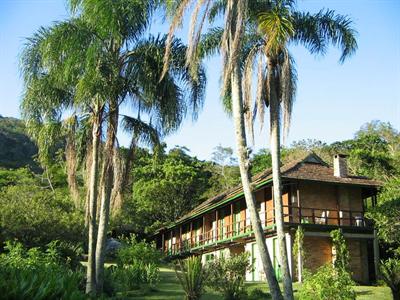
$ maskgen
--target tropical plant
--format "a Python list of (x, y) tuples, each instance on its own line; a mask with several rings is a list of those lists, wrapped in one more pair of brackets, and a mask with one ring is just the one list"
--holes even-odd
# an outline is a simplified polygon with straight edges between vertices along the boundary
[(343, 234), (340, 229), (338, 229), (330, 232), (330, 234), (332, 241), (333, 248), (335, 249), (335, 255), (334, 266), (338, 271), (349, 272), (349, 263), (350, 259), (349, 252), (347, 248), (346, 242), (344, 238)]
[[(199, 58), (219, 52), (221, 53), (223, 63), (221, 96), (228, 111), (232, 113), (234, 124), (238, 159), (242, 185), (246, 203), (249, 212), (251, 223), (260, 254), (262, 264), (272, 295), (274, 299), (282, 299), (282, 295), (274, 272), (273, 267), (266, 244), (264, 233), (256, 207), (256, 202), (251, 181), (249, 151), (246, 137), (244, 115), (246, 109), (243, 101), (241, 89), (242, 76), (241, 59), (241, 50), (243, 45), (245, 29), (245, 24), (248, 19), (248, 7), (258, 6), (264, 8), (269, 7), (266, 2), (239, 0), (217, 1), (188, 0), (184, 1), (166, 1), (167, 14), (172, 15), (164, 59), (164, 74), (168, 68), (174, 32), (181, 23), (187, 8), (195, 3), (190, 22), (188, 48), (186, 54), (186, 62), (190, 70), (195, 69), (199, 62)], [(222, 29), (211, 30), (202, 43), (202, 47), (198, 48), (204, 23), (208, 14), (212, 20), (223, 11), (225, 21)]]
[[(192, 112), (194, 117), (201, 105), (204, 93), (205, 74), (200, 65), (190, 73), (183, 58), (187, 48), (176, 39), (172, 41), (171, 64), (161, 81), (163, 53), (165, 48), (165, 37), (144, 37), (156, 4), (152, 1), (70, 1), (70, 6), (73, 17), (66, 21), (60, 22), (47, 29), (42, 29), (30, 39), (22, 57), (22, 67), (26, 84), (26, 94), (22, 105), (25, 117), (36, 130), (39, 147), (39, 156), (46, 160), (49, 146), (45, 142), (45, 136), (51, 142), (56, 139), (62, 113), (72, 107), (75, 113), (89, 114), (92, 134), (90, 159), (88, 209), (89, 231), (89, 243), (87, 277), (87, 293), (102, 291), (106, 234), (108, 228), (113, 180), (119, 178), (115, 168), (114, 157), (119, 120), (119, 108), (122, 103), (130, 103), (137, 114), (134, 133), (136, 138), (147, 128), (152, 127), (165, 134), (177, 129), (186, 113)], [(102, 163), (100, 168), (100, 145), (102, 137), (102, 128), (106, 128), (104, 144), (101, 148)], [(146, 115), (152, 123), (143, 122), (141, 115)], [(97, 197), (101, 200), (98, 206)]]
[(293, 249), (293, 256), (296, 267), (297, 273), (297, 280), (302, 283), (302, 277), (304, 266), (305, 253), (304, 246), (304, 229), (300, 226), (299, 226), (296, 231), (294, 240)]
[(346, 300), (355, 299), (356, 295), (353, 287), (354, 283), (347, 272), (341, 272), (335, 268), (330, 263), (321, 267), (313, 274), (305, 271), (305, 279), (299, 292), (299, 299), (304, 300), (311, 300), (315, 299), (326, 300), (336, 299), (341, 300)]
[(116, 255), (117, 265), (122, 266), (129, 265), (140, 262), (146, 265), (151, 264), (157, 265), (160, 261), (161, 255), (159, 251), (156, 247), (154, 243), (148, 243), (145, 241), (138, 241), (135, 235), (131, 235), (130, 237), (122, 239), (122, 245), (117, 251)]
[(83, 288), (84, 274), (78, 269), (72, 271), (68, 266), (68, 262), (59, 256), (57, 243), (53, 243), (49, 245), (45, 252), (37, 248), (32, 248), (27, 250), (19, 243), (6, 242), (5, 253), (0, 254), (0, 290), (2, 299), (36, 299), (40, 300), (51, 299), (86, 299), (85, 295), (79, 288)]
[(207, 273), (205, 268), (202, 263), (201, 256), (192, 256), (184, 260), (178, 260), (178, 263), (175, 267), (175, 271), (180, 283), (185, 293), (185, 300), (199, 300), (203, 294), (207, 277)]
[(394, 257), (380, 262), (380, 274), (382, 278), (389, 287), (391, 290), (393, 298), (393, 300), (399, 300), (400, 298), (400, 260), (398, 257)]
[(207, 265), (209, 272), (209, 279), (207, 284), (213, 289), (222, 293), (225, 300), (236, 300), (245, 299), (247, 295), (245, 281), (246, 272), (250, 271), (251, 269), (249, 254), (245, 251), (244, 253), (227, 258), (223, 257), (217, 259), (211, 262)]
[[(331, 10), (321, 11), (316, 14), (304, 13), (296, 10), (295, 1), (291, 0), (270, 1), (269, 9), (259, 12), (257, 20), (258, 34), (261, 38), (251, 47), (246, 58), (244, 76), (244, 102), (247, 107), (251, 107), (251, 81), (253, 69), (257, 71), (258, 89), (256, 93), (255, 106), (262, 125), (264, 117), (264, 105), (269, 108), (270, 126), (270, 147), (272, 162), (273, 189), (277, 232), (283, 278), (285, 298), (293, 300), (293, 292), (288, 263), (286, 246), (283, 226), (282, 207), (282, 189), (280, 171), (280, 147), (281, 129), (280, 122), (283, 118), (283, 129), (286, 134), (289, 128), (293, 104), (295, 96), (297, 75), (293, 63), (293, 59), (288, 50), (290, 43), (302, 44), (312, 53), (325, 53), (328, 43), (339, 46), (342, 50), (341, 63), (357, 49), (354, 30), (351, 21), (348, 17), (337, 15)], [(252, 114), (249, 108), (247, 120), (247, 124), (252, 132)]]

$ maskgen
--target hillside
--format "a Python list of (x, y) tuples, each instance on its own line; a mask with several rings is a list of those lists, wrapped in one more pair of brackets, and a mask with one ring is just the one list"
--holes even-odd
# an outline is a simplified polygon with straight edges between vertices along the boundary
[(37, 152), (37, 147), (25, 132), (25, 127), (23, 122), (19, 119), (8, 117), (2, 117), (0, 114), (0, 167), (7, 168), (17, 168), (29, 165), (30, 167), (37, 168), (37, 164), (34, 162), (33, 157)]

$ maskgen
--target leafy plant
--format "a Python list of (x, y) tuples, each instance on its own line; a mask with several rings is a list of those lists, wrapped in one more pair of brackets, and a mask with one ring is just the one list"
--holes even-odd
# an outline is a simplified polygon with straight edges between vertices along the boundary
[(208, 285), (212, 288), (222, 293), (225, 300), (234, 300), (241, 299), (246, 297), (245, 280), (245, 276), (246, 272), (251, 270), (249, 254), (247, 252), (227, 258), (222, 257), (208, 264), (209, 276)]
[(305, 280), (300, 290), (299, 299), (304, 300), (313, 300), (317, 299), (322, 300), (346, 300), (355, 299), (356, 294), (352, 287), (354, 283), (351, 278), (348, 272), (343, 272), (335, 268), (329, 263), (319, 268), (317, 272), (312, 275), (305, 271)]
[(380, 267), (381, 276), (385, 283), (390, 287), (392, 294), (394, 300), (399, 300), (400, 298), (400, 259), (397, 257), (393, 258), (390, 258), (381, 262)]
[(134, 263), (141, 262), (144, 264), (156, 264), (160, 262), (161, 256), (160, 251), (156, 247), (155, 243), (148, 243), (144, 240), (140, 241), (137, 240), (136, 236), (133, 234), (128, 237), (122, 238), (122, 247), (118, 249), (116, 256), (117, 256), (117, 263), (119, 266), (132, 264)]
[(204, 291), (205, 284), (207, 276), (206, 270), (202, 264), (201, 260), (201, 256), (193, 256), (183, 260), (178, 260), (179, 269), (176, 265), (175, 271), (185, 293), (185, 300), (196, 300), (200, 299)]
[(342, 233), (338, 228), (337, 230), (335, 230), (331, 231), (330, 235), (332, 239), (332, 241), (336, 254), (334, 264), (334, 266), (337, 270), (347, 272), (349, 271), (349, 261), (350, 257), (349, 254), (344, 237)]
[(37, 248), (26, 250), (21, 243), (15, 243), (7, 242), (5, 248), (6, 252), (0, 255), (0, 291), (2, 299), (35, 299), (39, 300), (56, 299), (87, 299), (81, 289), (84, 278), (83, 273), (78, 271), (72, 271), (58, 254), (55, 244), (49, 245), (49, 248), (45, 252)]

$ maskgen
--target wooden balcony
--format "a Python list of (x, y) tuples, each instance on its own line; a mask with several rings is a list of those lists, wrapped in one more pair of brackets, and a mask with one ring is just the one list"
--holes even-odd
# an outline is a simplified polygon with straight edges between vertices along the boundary
[[(228, 225), (211, 229), (203, 232), (197, 235), (193, 232), (184, 234), (191, 237), (179, 239), (168, 248), (164, 250), (167, 255), (175, 255), (187, 253), (207, 248), (210, 248), (238, 241), (238, 240), (252, 236), (253, 230), (249, 218)], [(283, 216), (285, 224), (289, 225), (294, 224), (306, 224), (311, 226), (315, 225), (324, 226), (332, 226), (343, 227), (347, 226), (356, 228), (359, 227), (370, 227), (370, 223), (364, 217), (364, 211), (348, 210), (340, 210), (291, 206), (283, 205)], [(272, 232), (275, 230), (274, 221), (275, 219), (273, 210), (265, 212), (260, 212), (261, 219), (263, 228), (265, 232)]]

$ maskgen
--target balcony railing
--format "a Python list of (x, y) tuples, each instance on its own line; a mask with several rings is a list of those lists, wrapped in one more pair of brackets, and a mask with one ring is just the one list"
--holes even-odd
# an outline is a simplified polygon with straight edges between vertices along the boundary
[[(209, 225), (203, 228), (204, 232), (196, 235), (196, 230), (191, 233), (185, 233), (183, 238), (172, 244), (168, 249), (164, 249), (168, 255), (174, 255), (205, 247), (210, 247), (221, 243), (228, 242), (251, 235), (254, 232), (249, 218), (216, 228), (206, 229), (213, 226), (212, 223), (206, 224)], [(368, 227), (370, 224), (365, 220), (363, 211), (349, 210), (340, 210), (289, 206), (284, 204), (283, 209), (283, 216), (285, 224), (305, 224), (324, 225), (341, 226)], [(264, 212), (260, 212), (261, 221), (264, 231), (273, 230), (275, 221), (274, 210)]]

